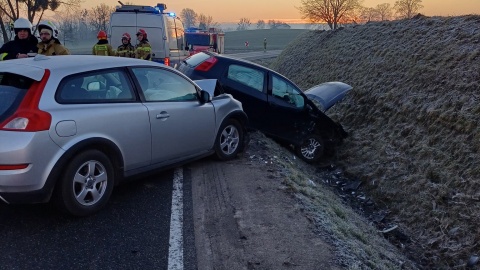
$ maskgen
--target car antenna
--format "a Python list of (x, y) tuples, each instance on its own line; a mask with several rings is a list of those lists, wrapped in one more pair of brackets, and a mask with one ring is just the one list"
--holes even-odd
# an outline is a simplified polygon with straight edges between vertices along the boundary
[(117, 2), (122, 6), (125, 5), (120, 1)]

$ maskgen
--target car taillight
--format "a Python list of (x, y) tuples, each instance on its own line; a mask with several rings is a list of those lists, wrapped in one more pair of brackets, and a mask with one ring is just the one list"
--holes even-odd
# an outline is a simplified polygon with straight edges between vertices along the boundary
[(170, 66), (170, 61), (169, 57), (165, 57), (167, 58), (164, 58), (164, 64), (168, 66)]
[(0, 171), (3, 170), (18, 170), (27, 168), (30, 165), (28, 164), (19, 164), (5, 165), (1, 165), (0, 163)]
[(211, 69), (216, 63), (218, 61), (216, 57), (211, 57), (209, 58), (197, 66), (194, 70), (197, 71), (201, 71), (205, 72)]
[(45, 74), (40, 82), (33, 82), (19, 106), (13, 115), (0, 124), (0, 130), (25, 131), (32, 132), (36, 131), (49, 130), (51, 123), (51, 116), (48, 112), (42, 111), (38, 108), (39, 102), (40, 99), (50, 74), (50, 70), (45, 70)]

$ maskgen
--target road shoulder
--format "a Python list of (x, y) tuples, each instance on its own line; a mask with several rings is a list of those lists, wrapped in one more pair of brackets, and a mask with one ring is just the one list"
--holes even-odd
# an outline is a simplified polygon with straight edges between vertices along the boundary
[(212, 161), (200, 162), (191, 167), (192, 173), (192, 190), (194, 209), (194, 220), (198, 269), (285, 269), (293, 266), (297, 269), (337, 269), (333, 259), (333, 248), (324, 241), (315, 231), (314, 225), (308, 220), (297, 205), (295, 198), (285, 191), (286, 187), (282, 183), (282, 178), (274, 168), (270, 169), (266, 166), (258, 166), (252, 165), (247, 156), (241, 159), (228, 163)]

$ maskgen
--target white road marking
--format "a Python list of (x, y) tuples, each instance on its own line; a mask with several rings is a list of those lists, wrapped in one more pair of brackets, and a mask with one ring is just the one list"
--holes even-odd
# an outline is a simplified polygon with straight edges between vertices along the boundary
[(183, 168), (176, 168), (174, 171), (171, 215), (170, 228), (169, 249), (168, 266), (168, 270), (184, 270), (183, 253)]

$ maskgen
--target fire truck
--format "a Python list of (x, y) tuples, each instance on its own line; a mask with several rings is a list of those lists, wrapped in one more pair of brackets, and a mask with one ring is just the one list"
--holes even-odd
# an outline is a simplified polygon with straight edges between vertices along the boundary
[(211, 51), (219, 53), (219, 54), (224, 53), (224, 45), (225, 35), (222, 31), (217, 28), (210, 28), (207, 30), (203, 30), (196, 28), (188, 28), (185, 32), (185, 37), (187, 46), (189, 49), (189, 54), (191, 55), (203, 51)]
[(121, 44), (121, 38), (124, 33), (129, 33), (132, 38), (131, 44), (136, 46), (136, 41), (135, 36), (139, 29), (144, 29), (147, 33), (147, 37), (152, 48), (152, 60), (172, 66), (184, 59), (188, 54), (186, 47), (183, 24), (179, 18), (173, 12), (165, 12), (166, 8), (166, 4), (160, 3), (155, 6), (128, 5), (124, 5), (119, 1), (121, 5), (117, 7), (110, 17), (110, 24), (109, 43), (115, 48)]

